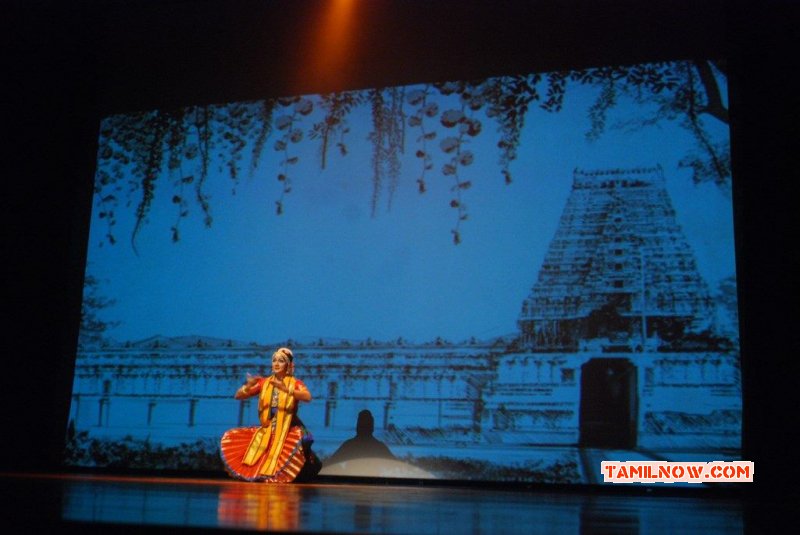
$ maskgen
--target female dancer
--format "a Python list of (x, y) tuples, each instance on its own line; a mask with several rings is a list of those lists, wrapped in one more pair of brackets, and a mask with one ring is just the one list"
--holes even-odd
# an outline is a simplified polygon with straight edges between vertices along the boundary
[(311, 401), (311, 394), (302, 382), (294, 377), (293, 352), (286, 347), (277, 349), (272, 356), (272, 375), (268, 377), (248, 376), (245, 383), (236, 391), (234, 398), (240, 400), (258, 396), (258, 414), (261, 425), (256, 427), (237, 428), (226, 431), (221, 440), (221, 457), (227, 471), (234, 478), (249, 481), (260, 481), (274, 483), (286, 483), (316, 475), (321, 468), (321, 463), (311, 451), (310, 447), (313, 440), (297, 416), (298, 403)]

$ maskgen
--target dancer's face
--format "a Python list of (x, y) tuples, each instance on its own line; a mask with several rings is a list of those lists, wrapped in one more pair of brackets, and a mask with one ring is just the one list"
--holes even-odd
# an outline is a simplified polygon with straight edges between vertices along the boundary
[(288, 368), (288, 359), (284, 355), (280, 354), (275, 354), (272, 358), (272, 367), (273, 373), (280, 375), (285, 374)]

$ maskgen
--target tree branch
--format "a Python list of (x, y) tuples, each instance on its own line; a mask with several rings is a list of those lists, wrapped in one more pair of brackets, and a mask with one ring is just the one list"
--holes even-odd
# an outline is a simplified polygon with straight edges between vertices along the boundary
[(728, 111), (723, 105), (719, 86), (713, 74), (711, 67), (707, 61), (694, 61), (693, 63), (697, 71), (707, 97), (707, 104), (702, 109), (698, 110), (701, 113), (706, 113), (729, 125), (729, 115)]

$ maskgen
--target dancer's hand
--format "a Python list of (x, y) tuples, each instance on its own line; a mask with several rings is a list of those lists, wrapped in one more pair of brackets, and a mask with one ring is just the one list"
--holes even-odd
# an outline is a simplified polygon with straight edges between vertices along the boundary
[(270, 377), (268, 381), (270, 385), (282, 391), (286, 391), (287, 389), (283, 382), (279, 380), (273, 376), (274, 377)]
[(247, 373), (245, 384), (247, 387), (251, 387), (255, 385), (262, 378), (259, 376), (254, 376), (249, 373)]

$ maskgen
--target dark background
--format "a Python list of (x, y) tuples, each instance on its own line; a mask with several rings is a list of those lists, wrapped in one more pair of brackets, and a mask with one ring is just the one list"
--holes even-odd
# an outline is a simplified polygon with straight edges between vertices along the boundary
[(328, 2), (320, 0), (84, 0), (44, 1), (0, 2), (0, 85), (7, 93), (2, 103), (2, 187), (3, 339), (7, 345), (2, 357), (0, 471), (60, 471), (75, 353), (99, 119), (109, 113), (295, 94), (669, 59), (727, 58), (731, 105), (734, 202), (743, 365), (744, 460), (756, 461), (755, 482), (746, 491), (759, 495), (782, 494), (792, 487), (789, 476), (797, 477), (797, 443), (789, 438), (798, 422), (798, 284), (796, 165), (799, 101), (793, 79), (797, 73), (798, 4), (789, 0), (749, 2), (666, 0), (534, 0), (523, 2), (427, 0), (356, 0), (355, 55), (334, 78), (309, 69), (309, 38)]

